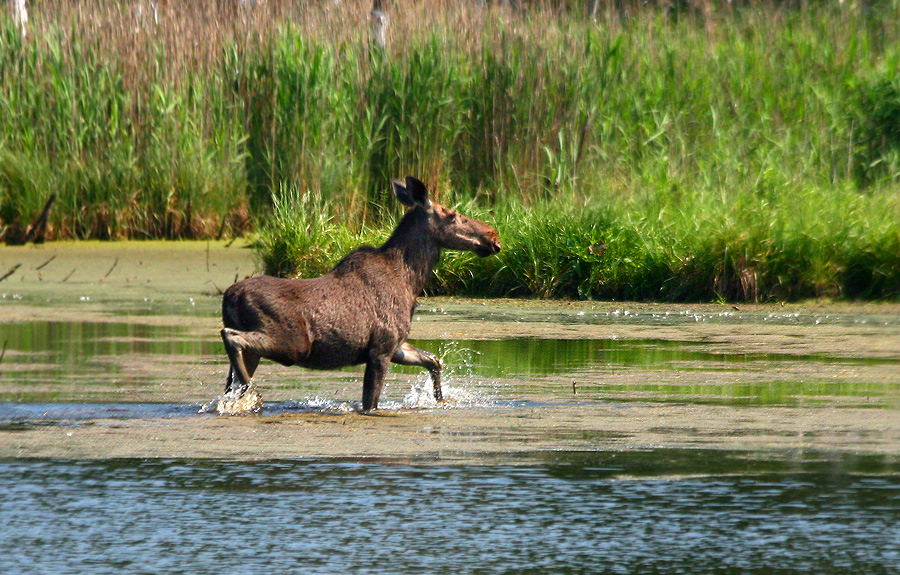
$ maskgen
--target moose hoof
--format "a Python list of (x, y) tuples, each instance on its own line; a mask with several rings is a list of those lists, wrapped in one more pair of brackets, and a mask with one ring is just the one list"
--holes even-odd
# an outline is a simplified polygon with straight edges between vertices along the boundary
[(238, 397), (230, 397), (229, 394), (224, 394), (218, 398), (215, 411), (220, 414), (231, 415), (237, 415), (255, 413), (261, 411), (263, 405), (262, 396), (253, 388), (251, 388)]

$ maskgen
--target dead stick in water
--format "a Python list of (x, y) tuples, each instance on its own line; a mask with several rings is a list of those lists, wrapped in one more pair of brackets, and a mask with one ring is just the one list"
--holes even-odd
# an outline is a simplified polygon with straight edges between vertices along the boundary
[(14, 265), (8, 272), (1, 277), (0, 276), (0, 281), (2, 281), (6, 279), (10, 276), (14, 274), (22, 264), (18, 263), (18, 264)]
[(77, 269), (78, 268), (74, 268), (62, 281), (61, 283), (63, 283), (67, 281), (75, 272)]
[(55, 254), (52, 256), (42, 264), (33, 269), (37, 271), (42, 269), (46, 266), (56, 258)]
[(43, 243), (47, 225), (48, 217), (56, 196), (55, 194), (51, 194), (42, 212), (36, 220), (29, 227), (26, 232), (24, 240), (26, 244), (29, 240), (35, 243)]
[(107, 273), (102, 276), (99, 280), (99, 282), (103, 282), (112, 272), (118, 264), (119, 258), (116, 258), (110, 269), (109, 269)]

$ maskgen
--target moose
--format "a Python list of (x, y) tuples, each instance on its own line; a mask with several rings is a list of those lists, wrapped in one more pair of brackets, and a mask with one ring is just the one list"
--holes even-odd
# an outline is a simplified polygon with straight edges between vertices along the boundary
[(287, 366), (297, 365), (314, 369), (336, 369), (344, 366), (365, 364), (362, 399), (362, 412), (376, 411), (389, 363), (423, 367), (430, 372), (435, 400), (441, 401), (441, 361), (434, 355), (406, 342), (417, 300), (440, 257), (442, 249), (467, 250), (485, 258), (501, 250), (498, 232), (487, 223), (464, 216), (429, 199), (426, 184), (409, 175), (405, 182), (393, 181), (393, 191), (397, 199), (409, 208), (387, 241), (380, 247), (362, 246), (349, 253), (329, 272), (317, 278), (297, 279), (256, 276), (235, 283), (225, 291), (223, 298), (223, 327), (221, 334), (230, 363), (225, 392), (227, 396), (241, 398), (251, 387), (251, 379), (262, 357)]

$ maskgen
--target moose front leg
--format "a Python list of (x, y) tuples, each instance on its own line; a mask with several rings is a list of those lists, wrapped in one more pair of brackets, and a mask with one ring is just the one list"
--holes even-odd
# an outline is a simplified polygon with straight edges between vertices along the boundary
[(370, 359), (367, 363), (364, 376), (363, 386), (362, 407), (364, 412), (371, 411), (377, 409), (380, 395), (388, 368), (390, 362), (388, 356), (381, 356)]
[(417, 366), (425, 368), (429, 371), (432, 381), (435, 400), (442, 401), (441, 376), (441, 371), (442, 367), (439, 359), (434, 355), (429, 352), (419, 349), (405, 341), (396, 352), (392, 356), (391, 361), (400, 365)]

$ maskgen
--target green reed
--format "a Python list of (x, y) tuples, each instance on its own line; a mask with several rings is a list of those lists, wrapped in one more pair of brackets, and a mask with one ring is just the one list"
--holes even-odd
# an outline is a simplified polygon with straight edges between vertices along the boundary
[[(697, 299), (763, 299), (827, 295), (896, 296), (899, 215), (895, 189), (900, 173), (900, 82), (897, 44), (900, 16), (889, 0), (864, 9), (821, 3), (799, 8), (777, 3), (612, 9), (590, 19), (583, 4), (544, 2), (519, 11), (454, 2), (391, 2), (388, 47), (372, 47), (367, 31), (368, 2), (312, 3), (271, 0), (262, 12), (174, 2), (156, 23), (135, 19), (130, 3), (88, 0), (75, 9), (67, 2), (42, 2), (33, 9), (34, 30), (25, 41), (0, 18), (0, 230), (24, 225), (37, 215), (50, 192), (59, 194), (51, 222), (53, 237), (207, 237), (245, 233), (254, 221), (269, 271), (310, 273), (324, 269), (355, 241), (377, 242), (401, 211), (390, 195), (389, 179), (414, 174), (430, 182), (436, 198), (495, 220), (508, 248), (497, 258), (476, 261), (469, 255), (447, 255), (432, 290), (570, 297)], [(602, 257), (584, 251), (602, 239), (610, 248)], [(291, 206), (301, 206), (314, 221), (297, 221)]]
[[(463, 212), (490, 222), (498, 231), (504, 248), (499, 254), (482, 259), (470, 253), (446, 252), (426, 290), (431, 295), (452, 293), (476, 296), (518, 296), (584, 299), (690, 301), (782, 301), (816, 297), (900, 298), (900, 237), (896, 222), (900, 198), (884, 194), (873, 200), (853, 190), (807, 189), (773, 203), (761, 198), (747, 198), (735, 203), (726, 197), (703, 194), (688, 200), (645, 201), (632, 198), (621, 202), (592, 201), (578, 206), (541, 202), (537, 205), (508, 204), (489, 211), (472, 203), (459, 206)], [(259, 236), (266, 271), (305, 278), (324, 273), (350, 250), (363, 244), (378, 245), (389, 237), (392, 222), (389, 217), (379, 226), (355, 226), (336, 217), (334, 208), (315, 195), (292, 192), (280, 197), (273, 217)]]

